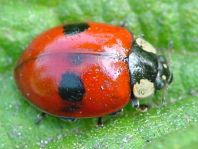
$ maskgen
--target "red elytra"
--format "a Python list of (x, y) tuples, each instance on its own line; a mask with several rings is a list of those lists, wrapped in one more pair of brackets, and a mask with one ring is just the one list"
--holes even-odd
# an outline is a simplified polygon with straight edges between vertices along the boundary
[(41, 34), (35, 38), (23, 53), (16, 66), (14, 74), (17, 85), (25, 97), (34, 105), (43, 111), (56, 116), (65, 117), (81, 118), (82, 117), (100, 117), (122, 109), (129, 101), (131, 96), (130, 77), (128, 65), (126, 61), (131, 49), (133, 41), (133, 37), (131, 33), (125, 29), (121, 27), (99, 23), (88, 22), (87, 23), (68, 25), (64, 25), (53, 28)]

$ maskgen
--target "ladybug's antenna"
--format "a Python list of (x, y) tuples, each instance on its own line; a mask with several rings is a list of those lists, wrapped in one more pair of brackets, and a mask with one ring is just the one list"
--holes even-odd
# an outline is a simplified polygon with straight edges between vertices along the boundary
[(169, 41), (168, 45), (167, 56), (168, 65), (170, 66), (172, 61), (171, 62), (171, 57), (173, 49), (174, 43), (173, 45), (173, 41)]

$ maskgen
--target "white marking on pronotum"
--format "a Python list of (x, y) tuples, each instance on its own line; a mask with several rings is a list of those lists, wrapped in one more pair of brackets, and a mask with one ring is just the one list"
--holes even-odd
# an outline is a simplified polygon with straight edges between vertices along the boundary
[(134, 85), (133, 90), (134, 96), (138, 98), (145, 98), (150, 96), (154, 93), (155, 87), (154, 89), (154, 84), (150, 81), (147, 79), (141, 79), (139, 84), (138, 82)]
[(137, 42), (138, 46), (142, 47), (143, 50), (149, 52), (156, 54), (158, 52), (156, 50), (150, 43), (143, 39), (139, 37), (139, 38), (136, 39), (136, 44)]

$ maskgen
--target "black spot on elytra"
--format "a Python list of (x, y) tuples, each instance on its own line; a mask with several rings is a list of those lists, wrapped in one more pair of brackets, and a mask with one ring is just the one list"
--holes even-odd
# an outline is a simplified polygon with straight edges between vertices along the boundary
[(69, 72), (63, 74), (61, 80), (59, 84), (58, 91), (61, 98), (66, 101), (73, 102), (78, 102), (82, 100), (83, 96), (85, 91), (84, 86), (80, 78), (80, 77), (73, 73)]
[(89, 25), (86, 23), (80, 23), (76, 24), (67, 24), (63, 26), (64, 30), (64, 34), (74, 34), (82, 32), (89, 28)]

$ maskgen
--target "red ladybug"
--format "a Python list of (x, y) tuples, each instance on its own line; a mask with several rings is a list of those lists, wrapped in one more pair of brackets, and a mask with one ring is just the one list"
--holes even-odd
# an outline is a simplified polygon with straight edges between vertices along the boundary
[(89, 22), (83, 23), (62, 25), (51, 29), (41, 34), (34, 39), (21, 56), (15, 68), (14, 73), (17, 86), (25, 97), (32, 103), (44, 112), (60, 117), (67, 118), (100, 117), (120, 110), (131, 100), (134, 106), (138, 109), (139, 103), (137, 99), (145, 98), (153, 94), (155, 90), (161, 89), (172, 81), (172, 75), (169, 70), (166, 59), (162, 56), (156, 54), (156, 51), (153, 46), (141, 38), (134, 39), (132, 33), (124, 28), (100, 23)]

